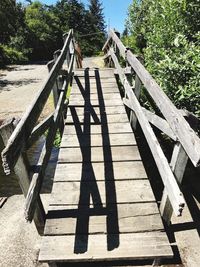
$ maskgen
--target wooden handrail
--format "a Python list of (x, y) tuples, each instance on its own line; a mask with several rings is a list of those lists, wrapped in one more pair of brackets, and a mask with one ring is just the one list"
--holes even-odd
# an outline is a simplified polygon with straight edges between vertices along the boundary
[[(70, 87), (73, 75), (75, 56), (78, 63), (77, 67), (81, 67), (82, 61), (80, 51), (77, 54), (75, 47), (75, 43), (73, 34), (73, 30), (70, 30), (68, 34), (65, 35), (63, 48), (54, 52), (54, 59), (47, 64), (49, 70), (49, 74), (47, 79), (30, 106), (28, 108), (17, 125), (12, 134), (5, 143), (7, 143), (5, 148), (2, 152), (2, 157), (4, 170), (8, 175), (12, 168), (19, 173), (18, 169), (19, 161), (22, 154), (33, 145), (34, 142), (38, 140), (40, 136), (47, 132), (42, 150), (37, 165), (40, 171), (32, 174), (30, 171), (27, 171), (25, 177), (27, 178), (30, 185), (26, 186), (24, 191), (24, 185), (21, 186), (22, 189), (26, 198), (25, 207), (25, 218), (30, 222), (34, 219), (41, 235), (40, 225), (44, 225), (45, 216), (40, 216), (41, 220), (35, 220), (40, 215), (44, 213), (44, 209), (40, 200), (40, 193), (45, 174), (46, 167), (47, 167), (58, 127), (62, 135), (62, 133), (64, 126), (64, 118), (66, 115), (68, 103), (67, 92)], [(38, 123), (38, 120), (52, 90), (54, 97), (54, 104), (55, 110), (46, 118), (42, 121)], [(21, 169), (25, 169), (22, 165)]]
[(151, 96), (155, 102), (165, 118), (174, 133), (184, 148), (188, 156), (192, 162), (195, 167), (200, 166), (200, 140), (199, 138), (179, 111), (170, 100), (168, 97), (153, 78), (150, 74), (140, 62), (132, 53), (129, 49), (126, 48), (118, 37), (112, 29), (109, 35), (115, 43), (119, 50), (121, 55), (133, 69), (138, 76), (148, 92)]
[[(181, 215), (185, 201), (179, 187), (181, 183), (187, 162), (189, 157), (195, 167), (200, 166), (200, 139), (185, 119), (182, 113), (174, 105), (138, 59), (130, 50), (131, 49), (125, 47), (115, 32), (111, 30), (108, 35), (108, 39), (103, 47), (105, 63), (109, 63), (112, 67), (114, 63), (115, 68), (125, 92), (124, 99), (123, 98), (124, 103), (130, 110), (130, 122), (135, 129), (137, 120), (138, 120), (148, 143), (157, 166), (164, 185), (163, 195), (160, 206), (161, 213), (166, 221), (169, 222), (172, 214), (172, 208), (176, 215)], [(170, 163), (167, 160), (163, 152), (151, 125), (153, 125), (177, 143), (175, 144)], [(164, 118), (161, 117), (147, 110), (140, 105), (139, 98), (142, 84), (149, 94), (162, 114)], [(131, 67), (134, 74), (135, 81), (134, 86), (130, 85), (129, 80), (125, 71), (120, 64), (120, 56), (124, 59), (127, 65)], [(129, 72), (128, 75), (132, 77), (131, 72)]]
[(149, 145), (156, 163), (164, 185), (165, 185), (166, 189), (173, 207), (173, 209), (176, 215), (179, 216), (181, 215), (185, 202), (182, 194), (179, 188), (175, 178), (172, 172), (165, 156), (151, 127), (147, 117), (145, 113), (140, 105), (138, 100), (133, 91), (126, 77), (123, 73), (123, 70), (119, 63), (117, 58), (112, 48), (110, 50), (110, 54), (115, 65), (118, 71), (120, 79), (125, 89), (125, 91), (128, 97), (128, 100), (125, 99), (125, 105), (128, 101), (128, 106), (134, 111), (140, 123), (141, 127)]
[(43, 148), (40, 159), (39, 160), (38, 165), (41, 165), (41, 168), (39, 172), (34, 174), (32, 179), (26, 199), (25, 206), (25, 216), (26, 220), (31, 222), (33, 218), (36, 206), (36, 202), (40, 192), (42, 185), (46, 168), (50, 157), (53, 144), (58, 126), (58, 123), (63, 110), (63, 105), (65, 100), (68, 87), (70, 81), (69, 78), (71, 76), (73, 68), (74, 58), (74, 54), (71, 59), (70, 64), (68, 70), (69, 77), (66, 79), (63, 85), (62, 90), (59, 97), (55, 112), (50, 127), (50, 131), (49, 131), (45, 142)]
[(54, 63), (48, 77), (43, 86), (25, 113), (14, 131), (9, 139), (7, 144), (5, 148), (1, 153), (2, 157), (3, 165), (5, 173), (9, 174), (11, 170), (14, 166), (21, 152), (26, 148), (29, 137), (42, 111), (51, 91), (54, 84), (57, 78), (65, 60), (71, 43), (73, 39), (73, 32), (74, 31), (70, 30), (66, 39), (63, 47), (57, 59)]

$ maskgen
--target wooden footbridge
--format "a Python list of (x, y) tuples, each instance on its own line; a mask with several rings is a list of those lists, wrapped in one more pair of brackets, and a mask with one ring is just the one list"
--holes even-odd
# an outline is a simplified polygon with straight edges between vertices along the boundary
[[(194, 166), (198, 166), (200, 158), (200, 140), (185, 118), (187, 114), (175, 107), (133, 53), (124, 46), (115, 32), (111, 31), (104, 47), (106, 69), (90, 68), (82, 69), (80, 50), (74, 40), (72, 30), (65, 37), (65, 42), (62, 50), (55, 53), (53, 61), (49, 62), (48, 67), (50, 72), (46, 81), (31, 105), (15, 128), (12, 121), (1, 127), (1, 134), (6, 145), (2, 153), (2, 157), (4, 169), (8, 175), (13, 168), (17, 175), (23, 192), (26, 197), (25, 218), (29, 221), (34, 220), (39, 233), (43, 235), (39, 256), (39, 261), (54, 265), (60, 262), (112, 261), (121, 260), (154, 260), (155, 265), (159, 259), (173, 257), (172, 249), (165, 231), (161, 217), (169, 221), (173, 211), (177, 216), (181, 215), (185, 203), (180, 187), (186, 165), (189, 157)], [(138, 120), (152, 153), (164, 186), (163, 196), (159, 207), (146, 174), (134, 134)], [(57, 165), (47, 214), (46, 215), (40, 198), (40, 192), (57, 130), (58, 128), (62, 136)], [(25, 153), (40, 136), (47, 131), (46, 140), (38, 162), (37, 172), (31, 173)], [(158, 128), (164, 135), (173, 140), (174, 148), (170, 163), (167, 161), (153, 129)], [(158, 108), (156, 113), (142, 107), (139, 101), (141, 89), (146, 90)], [(44, 120), (37, 122), (51, 91), (53, 91), (55, 111)], [(119, 58), (123, 58), (126, 64), (122, 68), (119, 62)], [(122, 89), (119, 92), (119, 82)]]

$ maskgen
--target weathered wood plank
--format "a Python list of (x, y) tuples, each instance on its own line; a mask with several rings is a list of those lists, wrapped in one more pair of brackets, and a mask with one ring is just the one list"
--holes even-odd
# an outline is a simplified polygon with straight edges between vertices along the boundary
[(57, 164), (57, 166), (54, 178), (54, 182), (65, 181), (67, 182), (72, 181), (80, 181), (81, 177), (85, 177), (87, 181), (93, 180), (95, 176), (96, 181), (115, 180), (119, 180), (142, 179), (146, 179), (147, 177), (142, 161), (126, 161), (124, 162), (113, 162), (111, 168), (107, 168), (106, 163), (102, 162), (94, 163), (84, 163), (84, 165), (81, 163), (75, 163)]
[(107, 114), (126, 114), (126, 112), (124, 108), (125, 107), (121, 105), (119, 106), (114, 106), (108, 107), (110, 106), (100, 107), (95, 107), (91, 106), (85, 107), (78, 107), (69, 105), (68, 108), (68, 113), (67, 111), (68, 116), (71, 116), (75, 114), (78, 115), (84, 115), (90, 113), (92, 115)]
[[(72, 87), (70, 95), (73, 96), (71, 95), (85, 94), (83, 93), (88, 94), (88, 90), (85, 90), (87, 89), (81, 87), (81, 88), (75, 85), (72, 86), (74, 87)], [(105, 86), (102, 88), (103, 94), (105, 94), (118, 93), (119, 95), (119, 88), (115, 86), (107, 86), (109, 87)], [(98, 94), (98, 92), (99, 92), (95, 86), (91, 86), (93, 87), (90, 87), (90, 95), (92, 96), (94, 94)]]
[(137, 146), (114, 146), (112, 147), (86, 147), (81, 149), (79, 148), (61, 148), (59, 153), (58, 162), (67, 162), (71, 163), (76, 162), (101, 162), (124, 161), (141, 160), (141, 159)]
[[(102, 234), (86, 236), (81, 235), (75, 236), (44, 236), (39, 256), (39, 261), (45, 262), (46, 261), (66, 261), (70, 262), (75, 261), (86, 261), (105, 260), (103, 261), (112, 260), (124, 260), (149, 259), (157, 257), (163, 258), (161, 257), (169, 258), (173, 257), (173, 254), (167, 238), (166, 234), (162, 232), (153, 232), (149, 233), (138, 233), (114, 235), (109, 235), (109, 240), (107, 239), (107, 235)], [(56, 251), (55, 248), (55, 243), (56, 245)]]
[(79, 146), (83, 147), (88, 146), (114, 146), (127, 145), (125, 146), (132, 145), (136, 145), (136, 141), (134, 136), (133, 133), (119, 133), (121, 134), (115, 133), (117, 134), (108, 134), (102, 135), (98, 134), (94, 135), (84, 134), (80, 136), (74, 135), (64, 135), (62, 139), (60, 147), (62, 148), (67, 147), (79, 147)]
[[(73, 83), (74, 84), (78, 84), (80, 82), (84, 87), (85, 85), (85, 84), (89, 86), (91, 84), (96, 84), (97, 82), (97, 80), (95, 76), (90, 76), (86, 74), (85, 77), (79, 76), (74, 76)], [(114, 83), (116, 83), (116, 80), (114, 76), (112, 77), (100, 77), (101, 79), (101, 84)]]
[[(172, 170), (175, 175), (178, 184), (181, 184), (184, 174), (185, 170), (188, 160), (188, 156), (180, 143), (176, 143), (174, 147), (170, 164)], [(168, 195), (166, 188), (164, 188), (163, 195), (161, 200), (160, 209), (161, 214), (165, 221), (169, 224), (170, 222), (173, 211)]]
[[(125, 123), (113, 123), (107, 124), (107, 125), (106, 129), (102, 130), (102, 125), (90, 125), (90, 133), (93, 134), (99, 134), (108, 132), (109, 133), (128, 133), (132, 132), (132, 130), (129, 122)], [(64, 134), (78, 134), (83, 133), (83, 131), (84, 125), (82, 124), (69, 125), (71, 124), (67, 125), (66, 126), (64, 130)]]
[(49, 205), (53, 206), (62, 205), (72, 205), (75, 207), (81, 206), (79, 205), (87, 206), (90, 204), (95, 207), (100, 206), (106, 207), (110, 204), (121, 203), (133, 203), (152, 202), (156, 202), (148, 179), (135, 180), (121, 181), (119, 180), (114, 182), (112, 181), (87, 181), (83, 178), (84, 180), (80, 182), (58, 182), (54, 183), (51, 195), (51, 199), (49, 201)]
[(97, 87), (97, 85), (93, 83), (93, 84), (90, 85), (89, 90), (88, 87), (83, 84), (78, 84), (78, 85), (74, 83), (73, 86), (73, 87), (75, 90), (78, 89), (89, 91), (90, 88), (90, 92), (95, 92), (98, 88), (98, 92), (108, 92), (110, 90), (112, 92), (114, 91), (115, 92), (119, 91), (118, 87), (116, 83), (109, 83), (99, 84), (101, 85)]
[[(48, 212), (47, 218), (45, 226), (45, 235), (64, 235), (69, 234), (74, 235), (76, 232), (76, 228), (77, 220), (84, 221), (84, 216), (89, 218), (88, 226), (88, 234), (103, 233), (115, 234), (119, 232), (120, 233), (130, 233), (141, 232), (160, 231), (164, 229), (156, 203), (136, 203), (132, 204), (112, 204), (107, 208), (102, 209), (101, 207), (91, 208), (71, 209), (64, 206), (58, 211), (53, 210)], [(116, 221), (119, 227), (113, 227), (112, 229), (108, 229), (107, 222), (106, 223), (107, 217), (109, 222), (115, 225)], [(86, 230), (83, 223), (83, 227), (79, 229), (79, 234), (87, 234)]]
[(34, 143), (35, 142), (36, 142), (41, 135), (45, 133), (45, 132), (49, 127), (53, 120), (53, 114), (51, 114), (41, 122), (35, 127), (34, 128), (27, 142), (27, 149), (31, 147)]
[[(160, 117), (148, 110), (144, 108), (142, 108), (143, 111), (147, 118), (150, 123), (159, 129), (169, 137), (173, 140), (176, 141), (177, 141), (177, 137), (176, 136), (172, 130), (167, 122), (167, 121)], [(123, 101), (125, 105), (131, 109), (131, 105), (129, 104), (129, 100), (124, 98)]]
[(73, 116), (67, 116), (66, 123), (67, 124), (71, 124), (71, 123), (75, 124), (79, 124), (84, 123), (85, 125), (88, 124), (102, 124), (100, 125), (111, 123), (125, 123), (129, 121), (128, 118), (127, 114), (111, 114), (105, 115), (107, 114), (101, 115), (97, 115), (85, 113), (83, 117), (82, 115), (76, 116), (76, 114), (73, 114)]
[[(98, 72), (100, 73), (100, 78), (109, 78), (114, 76), (114, 69), (102, 69)], [(75, 76), (81, 77), (85, 77), (86, 73), (85, 68), (84, 70), (82, 69), (77, 69), (79, 70), (75, 70)], [(90, 78), (92, 76), (95, 77), (95, 69), (90, 69), (92, 70), (87, 71), (87, 76), (88, 74)]]
[(118, 106), (122, 105), (122, 100), (120, 99), (106, 99), (102, 101), (105, 103), (102, 103), (101, 99), (99, 100), (89, 100), (91, 101), (86, 100), (86, 101), (79, 99), (72, 99), (74, 100), (69, 100), (69, 104), (71, 105), (78, 106), (88, 106), (92, 105), (97, 106), (101, 105), (103, 108), (104, 104), (106, 106)]
[(72, 101), (76, 99), (79, 100), (79, 99), (82, 100), (84, 99), (85, 101), (94, 100), (99, 100), (104, 101), (102, 100), (116, 99), (120, 99), (121, 101), (121, 97), (119, 93), (120, 92), (106, 93), (101, 94), (103, 95), (98, 95), (98, 93), (94, 94), (89, 95), (91, 94), (90, 93), (86, 91), (83, 95), (79, 92), (78, 94), (72, 94), (70, 97), (70, 101)]

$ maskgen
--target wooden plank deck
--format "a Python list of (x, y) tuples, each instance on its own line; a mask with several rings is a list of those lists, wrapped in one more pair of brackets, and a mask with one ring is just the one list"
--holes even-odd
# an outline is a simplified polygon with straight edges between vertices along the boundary
[(165, 232), (153, 193), (142, 162), (139, 151), (122, 102), (112, 69), (105, 70), (79, 70), (75, 73), (70, 100), (70, 104), (59, 155), (47, 217), (44, 235), (39, 256), (39, 261), (46, 262), (71, 262), (117, 260), (127, 260), (165, 258), (169, 258), (173, 256), (172, 250)]

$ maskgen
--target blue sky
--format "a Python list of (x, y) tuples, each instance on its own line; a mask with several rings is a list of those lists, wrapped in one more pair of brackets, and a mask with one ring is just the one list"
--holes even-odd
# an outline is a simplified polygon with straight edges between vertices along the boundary
[[(104, 9), (105, 19), (107, 26), (109, 23), (111, 28), (115, 28), (119, 31), (122, 32), (124, 29), (124, 25), (127, 13), (128, 6), (132, 3), (132, 0), (102, 0), (103, 5)], [(42, 2), (46, 4), (52, 4), (56, 3), (56, 0), (39, 0)], [(83, 3), (87, 5), (88, 4), (88, 0), (82, 0)]]

